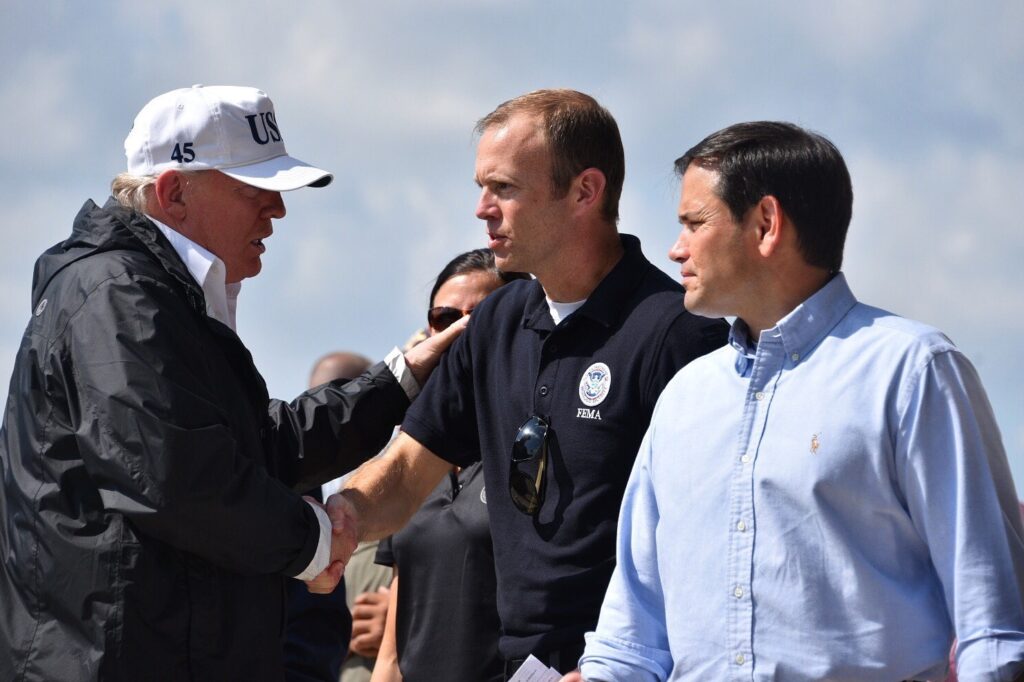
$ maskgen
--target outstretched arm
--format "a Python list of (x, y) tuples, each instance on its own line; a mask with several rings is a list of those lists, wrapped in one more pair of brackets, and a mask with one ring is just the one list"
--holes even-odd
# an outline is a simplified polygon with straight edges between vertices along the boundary
[(411, 517), (452, 466), (405, 433), (401, 433), (384, 455), (365, 464), (358, 469), (341, 492), (328, 498), (326, 507), (333, 526), (331, 565), (325, 572), (307, 584), (311, 591), (321, 593), (333, 591), (342, 574), (344, 567), (359, 541), (383, 538), (400, 530)]

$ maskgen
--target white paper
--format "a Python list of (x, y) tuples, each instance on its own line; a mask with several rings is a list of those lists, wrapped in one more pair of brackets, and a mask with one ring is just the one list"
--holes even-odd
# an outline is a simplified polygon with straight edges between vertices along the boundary
[(553, 668), (547, 667), (531, 654), (508, 682), (558, 682), (563, 675)]

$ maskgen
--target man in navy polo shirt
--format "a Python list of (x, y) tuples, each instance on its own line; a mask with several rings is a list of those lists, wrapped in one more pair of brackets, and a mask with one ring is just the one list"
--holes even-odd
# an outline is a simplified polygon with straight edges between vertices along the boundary
[[(583, 633), (594, 626), (615, 561), (615, 528), (625, 484), (659, 392), (680, 367), (724, 344), (728, 329), (722, 321), (693, 316), (683, 309), (681, 287), (644, 258), (637, 238), (617, 233), (618, 205), (624, 174), (624, 156), (616, 122), (592, 97), (568, 89), (528, 93), (505, 103), (480, 121), (475, 178), (482, 190), (475, 214), (486, 222), (490, 245), (502, 270), (531, 272), (537, 280), (513, 282), (494, 293), (475, 309), (465, 335), (452, 348), (408, 414), (401, 434), (385, 457), (362, 468), (328, 505), (338, 538), (367, 540), (398, 531), (451, 466), (483, 460), (498, 585), (498, 605), (503, 631), (500, 644), (509, 676), (530, 653), (556, 668), (573, 669), (583, 649)], [(313, 590), (331, 589), (341, 571), (337, 564), (310, 585)]]

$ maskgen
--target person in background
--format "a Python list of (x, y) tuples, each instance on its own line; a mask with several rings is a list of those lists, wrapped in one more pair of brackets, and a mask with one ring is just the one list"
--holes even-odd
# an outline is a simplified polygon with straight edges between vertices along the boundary
[[(287, 622), (285, 637), (285, 679), (289, 682), (337, 682), (339, 674), (353, 657), (348, 654), (353, 628), (351, 596), (347, 590), (349, 579), (360, 574), (359, 559), (361, 555), (358, 548), (346, 568), (346, 590), (338, 590), (329, 595), (311, 594), (301, 581), (288, 581)], [(349, 351), (336, 351), (323, 356), (314, 363), (308, 382), (310, 389), (338, 380), (350, 381), (361, 375), (372, 366), (372, 362), (364, 356)], [(321, 502), (340, 485), (334, 480), (305, 493)]]
[[(351, 625), (351, 632), (347, 647), (342, 645), (341, 650), (344, 655), (340, 673), (340, 682), (368, 682), (383, 635), (388, 605), (391, 574), (389, 570), (374, 563), (378, 541), (360, 542), (345, 568), (344, 579), (344, 598)], [(320, 359), (314, 368), (310, 383), (359, 374), (359, 367), (370, 361), (361, 355), (345, 352), (334, 352)], [(326, 483), (322, 488), (322, 500), (339, 490), (345, 477)], [(334, 593), (328, 598), (336, 599)]]
[(34, 268), (31, 315), (14, 366), (0, 440), (0, 680), (175, 680), (282, 679), (285, 579), (315, 577), (331, 564), (344, 561), (356, 545), (335, 532), (321, 506), (297, 494), (355, 467), (383, 447), (443, 348), (459, 331), (457, 324), (403, 355), (397, 351), (353, 382), (327, 384), (288, 403), (273, 400), (236, 330), (235, 311), (242, 279), (258, 275), (274, 222), (286, 214), (281, 192), (329, 184), (332, 174), (289, 157), (283, 141), (286, 129), (265, 92), (246, 86), (194, 86), (159, 95), (143, 107), (125, 141), (127, 170), (112, 181), (112, 197), (101, 207), (88, 200), (76, 217), (70, 236), (41, 255)]
[(361, 354), (349, 351), (334, 351), (323, 356), (317, 360), (311, 371), (308, 383), (310, 389), (337, 380), (350, 381), (361, 375), (373, 365), (372, 361)]
[(383, 638), (390, 601), (389, 591), (391, 579), (391, 570), (374, 563), (379, 541), (360, 542), (346, 567), (344, 579), (348, 606), (352, 615), (352, 633), (348, 648), (348, 655), (342, 667), (341, 682), (366, 682), (370, 679)]
[[(383, 638), (390, 601), (390, 587), (393, 575), (392, 568), (375, 563), (379, 540), (361, 541), (346, 566), (343, 578), (347, 601), (352, 618), (352, 632), (348, 655), (342, 667), (341, 682), (369, 682)], [(428, 327), (416, 329), (402, 346), (403, 353), (430, 337)], [(341, 489), (347, 475), (323, 486), (324, 499)]]
[[(377, 563), (393, 568), (387, 624), (372, 678), (373, 682), (431, 682), (442, 679), (451, 682), (484, 682), (503, 679), (504, 661), (498, 650), (500, 623), (497, 612), (494, 560), (487, 510), (487, 497), (479, 461), (465, 468), (453, 467), (402, 531), (381, 541), (376, 557)], [(427, 318), (429, 335), (440, 333), (459, 318), (469, 314), (493, 291), (514, 279), (530, 279), (526, 274), (499, 272), (490, 249), (479, 249), (458, 255), (441, 270), (431, 291)]]
[(857, 301), (840, 269), (853, 198), (851, 179), (839, 150), (825, 138), (786, 122), (753, 122), (733, 125), (705, 138), (675, 162), (682, 184), (678, 215), (682, 228), (669, 256), (680, 265), (687, 310), (706, 316), (735, 316), (730, 345), (690, 364), (676, 375), (661, 395), (627, 486), (619, 522), (617, 561), (595, 633), (589, 634), (580, 672), (588, 682), (687, 680), (829, 680), (854, 682), (943, 679), (952, 640), (957, 637), (956, 663), (961, 680), (1008, 681), (1024, 677), (1024, 527), (998, 426), (977, 373), (965, 356), (940, 331)]

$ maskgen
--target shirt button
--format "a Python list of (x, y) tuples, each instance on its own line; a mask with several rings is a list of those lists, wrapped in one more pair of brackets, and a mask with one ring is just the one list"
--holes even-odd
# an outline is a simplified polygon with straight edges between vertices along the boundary
[(765, 397), (765, 393), (760, 391), (759, 391), (755, 393), (755, 399), (758, 401), (763, 401)]
[(745, 657), (743, 653), (737, 653), (735, 657), (735, 661), (737, 665), (743, 665), (745, 661)]
[(548, 395), (549, 390), (547, 386), (541, 386), (539, 390), (539, 394), (543, 397)]
[(734, 589), (733, 593), (734, 597), (739, 598), (743, 596), (744, 592), (741, 586), (736, 586)]
[(792, 361), (795, 362), (799, 361), (800, 357), (799, 353), (793, 353), (791, 356)]
[(743, 520), (740, 520), (736, 525), (737, 530), (741, 532), (745, 532), (747, 528), (747, 526)]
[(751, 460), (751, 456), (747, 454), (743, 454), (745, 455), (741, 456), (740, 461), (744, 464), (748, 464)]

